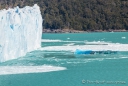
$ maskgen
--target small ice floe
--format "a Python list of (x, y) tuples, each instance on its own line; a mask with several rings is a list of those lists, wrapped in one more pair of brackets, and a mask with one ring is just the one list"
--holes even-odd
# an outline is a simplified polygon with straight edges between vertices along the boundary
[(68, 38), (66, 39), (71, 39), (69, 38)]
[(41, 42), (62, 42), (62, 40), (54, 39), (56, 40), (46, 39), (42, 39)]
[(35, 73), (40, 73), (47, 72), (60, 71), (68, 69), (64, 67), (54, 66), (43, 65), (41, 66), (0, 66), (0, 75), (4, 75), (17, 74), (22, 74)]
[(122, 37), (122, 39), (126, 39), (126, 37)]
[(72, 46), (76, 43), (71, 43), (69, 44), (63, 44), (66, 46)]
[(86, 45), (106, 45), (111, 44), (109, 42), (99, 41), (94, 41), (92, 42), (85, 42)]

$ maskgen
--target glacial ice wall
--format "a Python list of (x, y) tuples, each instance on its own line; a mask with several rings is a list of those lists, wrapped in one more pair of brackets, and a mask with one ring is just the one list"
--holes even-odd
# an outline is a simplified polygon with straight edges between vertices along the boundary
[(41, 47), (41, 43), (42, 29), (42, 18), (39, 6), (36, 4), (32, 7), (27, 6), (23, 8), (15, 7), (14, 9), (10, 9), (10, 8), (7, 10), (0, 10), (0, 62), (6, 61), (8, 60), (15, 59), (19, 57), (24, 56), (26, 53), (36, 49), (40, 47)]

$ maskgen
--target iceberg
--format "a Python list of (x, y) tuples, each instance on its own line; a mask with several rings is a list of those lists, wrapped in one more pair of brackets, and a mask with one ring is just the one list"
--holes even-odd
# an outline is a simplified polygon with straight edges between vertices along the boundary
[(22, 56), (26, 55), (26, 53), (37, 49), (41, 47), (42, 28), (42, 24), (43, 20), (41, 14), (39, 6), (36, 4), (32, 7), (27, 6), (23, 8), (19, 8), (18, 6), (12, 9), (10, 7), (8, 10), (2, 9), (4, 10), (0, 10), (0, 62), (3, 62), (8, 60), (15, 59)]

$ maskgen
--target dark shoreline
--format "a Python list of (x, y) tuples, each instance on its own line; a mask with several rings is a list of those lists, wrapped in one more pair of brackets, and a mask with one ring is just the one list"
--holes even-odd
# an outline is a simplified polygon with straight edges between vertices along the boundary
[(98, 32), (128, 32), (128, 30), (101, 30), (89, 31), (90, 30), (86, 31), (83, 31), (70, 29), (57, 29), (53, 30), (49, 29), (43, 29), (43, 33), (85, 33)]

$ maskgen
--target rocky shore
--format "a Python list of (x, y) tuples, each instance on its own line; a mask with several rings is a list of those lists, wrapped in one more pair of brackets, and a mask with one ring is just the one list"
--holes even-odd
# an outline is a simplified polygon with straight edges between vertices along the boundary
[(88, 32), (86, 33), (91, 32), (128, 32), (128, 30), (122, 29), (124, 30), (101, 30), (89, 31), (90, 30), (86, 31), (77, 30), (69, 29), (53, 29), (55, 30), (49, 29), (43, 29), (43, 33), (83, 33)]
[(53, 30), (49, 29), (43, 29), (43, 33), (81, 33), (86, 32), (88, 31), (83, 31), (70, 29), (57, 29)]

